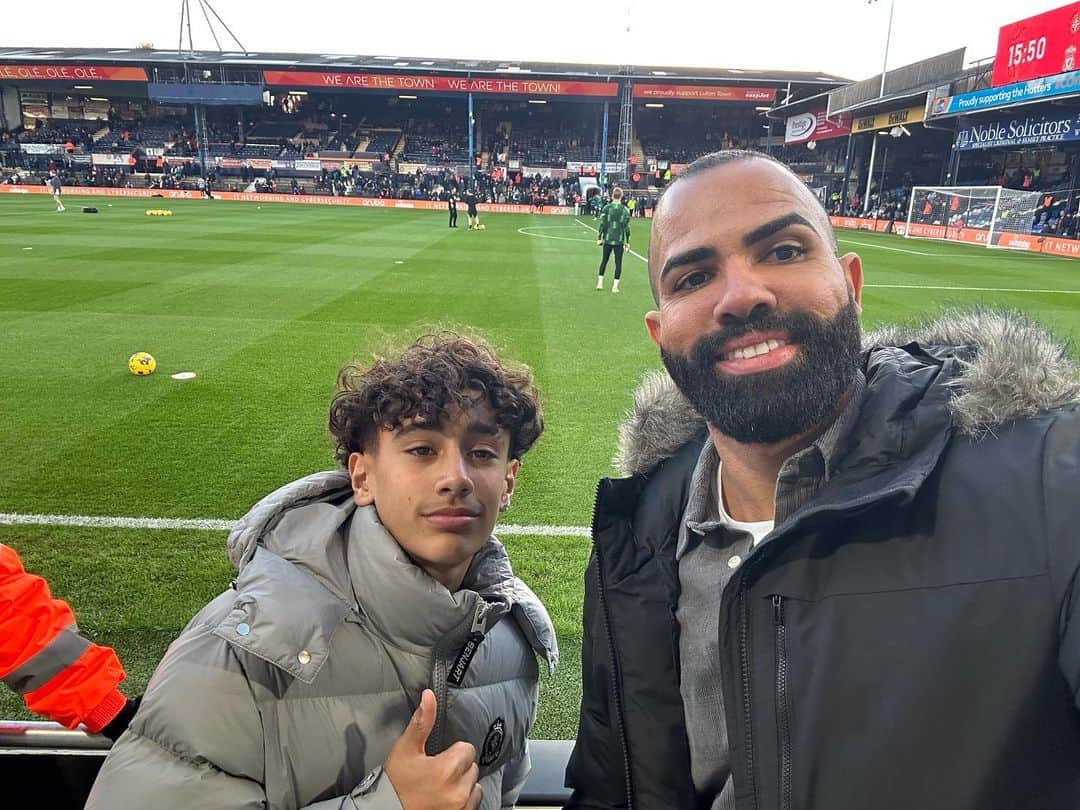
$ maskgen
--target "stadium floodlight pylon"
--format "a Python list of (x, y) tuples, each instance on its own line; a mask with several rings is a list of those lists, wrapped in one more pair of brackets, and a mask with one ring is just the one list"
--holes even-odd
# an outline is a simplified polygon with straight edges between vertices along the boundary
[(912, 191), (904, 234), (905, 238), (922, 238), (946, 241), (956, 241), (993, 247), (1007, 248), (1011, 246), (1008, 242), (1002, 243), (1000, 237), (1003, 232), (1030, 234), (1035, 213), (1041, 197), (1040, 193), (1005, 189), (1000, 186), (915, 186)]
[[(211, 14), (228, 34), (245, 55), (249, 53), (208, 0), (196, 0), (216, 45), (219, 53), (224, 53), (213, 23), (210, 18)], [(180, 21), (180, 34), (178, 48), (178, 55), (183, 55), (184, 51), (183, 47), (184, 33), (186, 23), (188, 42), (188, 56), (193, 58), (195, 50), (191, 28), (191, 0), (181, 0), (180, 7), (181, 14)]]

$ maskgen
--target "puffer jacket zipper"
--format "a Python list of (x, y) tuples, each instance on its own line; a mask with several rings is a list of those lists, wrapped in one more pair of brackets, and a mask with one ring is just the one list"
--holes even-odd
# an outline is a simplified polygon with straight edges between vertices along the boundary
[(425, 746), (428, 756), (435, 756), (443, 751), (443, 739), (445, 732), (447, 708), (446, 704), (448, 691), (447, 674), (450, 663), (441, 644), (435, 653), (432, 680), (432, 685), (437, 701), (435, 724)]
[(779, 747), (779, 810), (789, 810), (792, 806), (792, 783), (791, 719), (789, 709), (787, 644), (783, 596), (773, 595), (776, 665), (775, 691)]
[(629, 748), (624, 724), (622, 698), (616, 669), (617, 663), (614, 639), (611, 629), (608, 608), (605, 595), (602, 554), (599, 545), (596, 541), (596, 515), (600, 489), (599, 484), (594, 498), (591, 535), (593, 542), (593, 552), (596, 558), (597, 593), (601, 609), (601, 615), (607, 643), (609, 676), (615, 704), (615, 722), (623, 756), (624, 772), (624, 782), (627, 810), (633, 810), (632, 777), (630, 763)]
[[(438, 644), (435, 650), (432, 677), (432, 689), (436, 696), (437, 705), (435, 725), (425, 747), (428, 756), (435, 756), (445, 749), (445, 732), (447, 720), (447, 705), (450, 671), (456, 660), (458, 651), (449, 651), (444, 640)], [(467, 640), (475, 640), (477, 644), (484, 637), (486, 630), (486, 620), (489, 606), (483, 599), (478, 597), (471, 627)]]

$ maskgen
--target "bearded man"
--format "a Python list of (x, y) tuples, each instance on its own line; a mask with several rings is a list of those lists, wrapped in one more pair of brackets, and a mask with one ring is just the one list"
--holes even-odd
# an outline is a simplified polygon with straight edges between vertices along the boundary
[(1080, 807), (1080, 726), (1076, 697), (1080, 684), (1080, 417), (1076, 366), (1060, 343), (1016, 313), (954, 312), (914, 330), (861, 335), (863, 269), (857, 254), (840, 255), (828, 218), (817, 199), (787, 167), (760, 153), (732, 150), (699, 158), (665, 193), (654, 218), (648, 270), (657, 307), (644, 318), (669, 374), (646, 378), (622, 434), (621, 466), (631, 477), (600, 482), (584, 603), (583, 696), (577, 741), (566, 772), (572, 807), (875, 810)]

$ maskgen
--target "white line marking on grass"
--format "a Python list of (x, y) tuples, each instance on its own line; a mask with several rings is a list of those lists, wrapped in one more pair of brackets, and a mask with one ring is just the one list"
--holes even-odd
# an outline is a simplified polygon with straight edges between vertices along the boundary
[(517, 229), (517, 232), (523, 235), (535, 238), (539, 238), (552, 239), (564, 241), (587, 242), (591, 242), (591, 239), (576, 238), (572, 237), (532, 233), (529, 231), (536, 230), (547, 230), (568, 229), (578, 231), (574, 226), (527, 226)]
[(864, 288), (906, 289), (967, 291), (988, 292), (1032, 293), (1037, 294), (1080, 294), (1080, 290), (1063, 290), (1019, 288), (999, 288), (977, 287), (916, 285), (890, 284), (864, 284)]
[(839, 242), (884, 250), (923, 256), (938, 256), (939, 254), (912, 250), (892, 247), (865, 242), (843, 237), (837, 237)]
[[(627, 251), (630, 254), (638, 258), (647, 264), (648, 262), (647, 257), (643, 256), (632, 249)], [(597, 229), (593, 228), (580, 220), (575, 218), (575, 222), (576, 222), (594, 233), (598, 233)]]
[(586, 526), (556, 526), (534, 525), (518, 525), (509, 524), (505, 525), (497, 525), (492, 533), (498, 536), (528, 535), (558, 537), (580, 537), (587, 538), (591, 537), (591, 528)]
[[(0, 525), (23, 525), (60, 526), (86, 528), (162, 529), (228, 532), (235, 526), (236, 521), (220, 519), (195, 519), (151, 518), (40, 514), (0, 513)], [(495, 526), (495, 535), (512, 536), (591, 537), (590, 527), (576, 526), (521, 525), (508, 524)]]
[(101, 528), (150, 529), (179, 529), (217, 531), (229, 531), (236, 521), (216, 519), (190, 519), (144, 518), (97, 516), (0, 513), (0, 525), (35, 525)]

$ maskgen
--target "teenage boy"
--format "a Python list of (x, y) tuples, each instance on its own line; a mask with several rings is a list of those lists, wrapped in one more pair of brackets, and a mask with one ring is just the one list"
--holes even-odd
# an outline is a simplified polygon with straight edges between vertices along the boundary
[(343, 470), (310, 476), (275, 492), (256, 505), (231, 533), (228, 553), (240, 572), (230, 588), (198, 614), (168, 651), (149, 684), (141, 709), (106, 761), (86, 807), (92, 810), (199, 808), (498, 808), (513, 805), (530, 771), (526, 739), (535, 719), (539, 653), (553, 669), (557, 660), (554, 630), (541, 602), (513, 573), (503, 546), (491, 536), (499, 512), (508, 507), (522, 457), (539, 436), (544, 423), (529, 371), (501, 364), (488, 347), (450, 333), (421, 338), (396, 359), (343, 368), (328, 420)]

